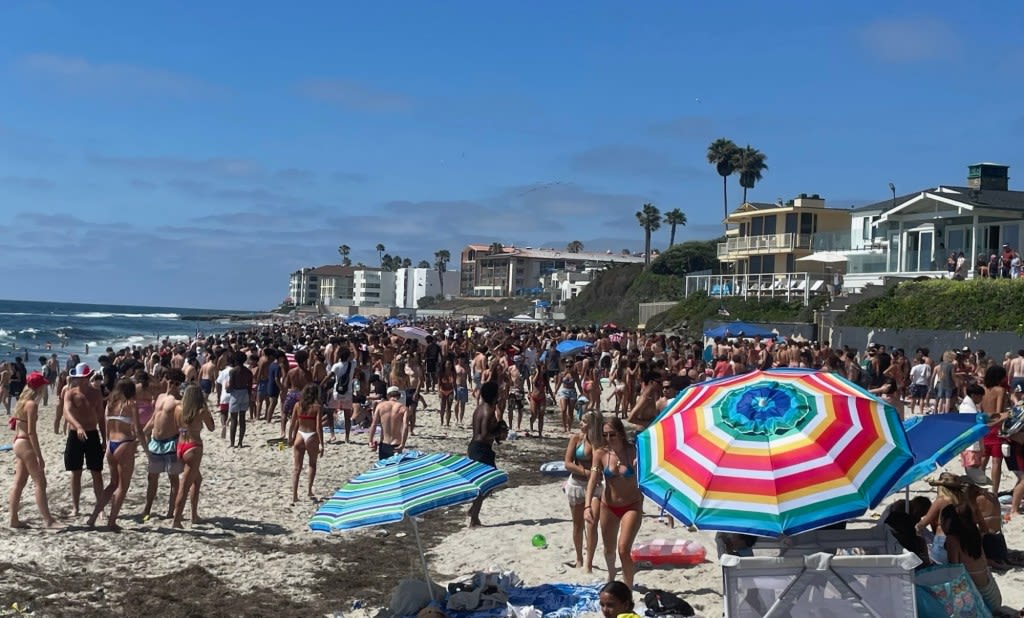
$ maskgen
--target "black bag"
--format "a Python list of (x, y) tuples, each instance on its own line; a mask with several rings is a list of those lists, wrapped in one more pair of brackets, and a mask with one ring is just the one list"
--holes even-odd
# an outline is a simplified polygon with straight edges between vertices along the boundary
[(680, 616), (687, 617), (694, 616), (695, 612), (691, 605), (684, 600), (673, 593), (661, 590), (651, 590), (644, 595), (644, 602), (647, 608), (646, 616), (650, 617), (671, 616)]
[(350, 374), (355, 361), (345, 361), (345, 366), (344, 370), (340, 376), (336, 376), (335, 389), (336, 393), (342, 396), (347, 396), (351, 382)]

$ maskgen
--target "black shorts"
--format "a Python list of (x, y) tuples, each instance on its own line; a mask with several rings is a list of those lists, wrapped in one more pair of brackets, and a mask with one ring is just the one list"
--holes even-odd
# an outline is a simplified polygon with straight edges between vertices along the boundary
[(496, 467), (496, 456), (493, 447), (490, 443), (479, 441), (470, 441), (467, 451), (467, 455), (469, 459), (488, 465), (492, 467)]
[(362, 395), (353, 395), (352, 400), (354, 404), (365, 405), (367, 401), (366, 396)]
[(426, 373), (431, 374), (436, 374), (438, 370), (438, 364), (437, 359), (427, 359), (425, 362), (425, 367)]
[(9, 396), (18, 399), (22, 392), (24, 387), (24, 383), (20, 382), (16, 383), (12, 382), (9, 385)]
[(551, 370), (553, 369), (548, 369), (545, 374), (547, 379), (550, 380), (558, 376), (559, 374), (559, 370), (557, 369)]
[(997, 562), (1006, 563), (1008, 559), (1008, 548), (1003, 533), (997, 534), (986, 534), (982, 536), (982, 544), (986, 557)]
[(86, 431), (86, 438), (84, 442), (79, 439), (77, 433), (73, 431), (69, 431), (64, 457), (65, 470), (70, 471), (82, 471), (84, 462), (86, 468), (91, 471), (102, 471), (104, 457), (103, 448), (98, 430)]
[(396, 454), (396, 447), (390, 444), (379, 442), (378, 445), (378, 461), (390, 458)]

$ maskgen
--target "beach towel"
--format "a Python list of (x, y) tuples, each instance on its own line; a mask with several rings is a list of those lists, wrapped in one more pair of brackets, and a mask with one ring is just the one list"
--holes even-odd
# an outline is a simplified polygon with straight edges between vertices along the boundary
[(3, 444), (5, 445), (0, 445), (0, 452), (7, 452), (12, 450), (13, 448), (14, 447), (10, 444)]
[(599, 592), (603, 584), (588, 586), (558, 583), (527, 587), (516, 586), (504, 590), (508, 598), (506, 606), (470, 611), (448, 610), (448, 618), (493, 618), (513, 615), (525, 618), (576, 618), (582, 613), (600, 613)]

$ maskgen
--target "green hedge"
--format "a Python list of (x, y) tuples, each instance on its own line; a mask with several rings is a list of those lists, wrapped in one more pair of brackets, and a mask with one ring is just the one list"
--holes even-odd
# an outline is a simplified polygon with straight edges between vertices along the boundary
[(577, 324), (594, 324), (612, 322), (625, 326), (636, 326), (638, 318), (638, 303), (680, 300), (682, 296), (684, 281), (682, 277), (671, 275), (660, 275), (644, 270), (642, 264), (613, 266), (597, 274), (594, 280), (582, 289), (579, 296), (566, 303), (566, 317), (569, 322)]
[(1024, 281), (1003, 279), (990, 280), (977, 279), (968, 281), (936, 280), (907, 282), (894, 286), (887, 295), (851, 305), (839, 318), (840, 325), (901, 329), (927, 329), (969, 331), (999, 330), (1021, 332), (1024, 328)]
[[(675, 330), (690, 336), (700, 335), (705, 320), (760, 322), (793, 322), (812, 323), (815, 309), (824, 305), (828, 300), (823, 296), (812, 298), (811, 306), (804, 306), (801, 301), (792, 301), (788, 302), (783, 299), (753, 299), (708, 297), (705, 293), (691, 295), (668, 311), (654, 316), (645, 327), (652, 331)], [(728, 316), (724, 316), (719, 313), (723, 308), (728, 312)]]

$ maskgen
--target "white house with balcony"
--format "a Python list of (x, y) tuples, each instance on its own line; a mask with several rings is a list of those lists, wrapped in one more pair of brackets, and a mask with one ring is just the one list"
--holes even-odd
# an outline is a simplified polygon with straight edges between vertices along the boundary
[(395, 305), (400, 308), (413, 309), (418, 308), (420, 299), (427, 297), (433, 297), (443, 294), (447, 297), (459, 295), (460, 273), (456, 271), (447, 271), (439, 274), (436, 269), (422, 268), (400, 268), (395, 274)]
[(1000, 255), (1006, 249), (1020, 251), (1024, 218), (1024, 191), (1009, 190), (1009, 166), (988, 162), (969, 165), (966, 185), (941, 185), (896, 196), (875, 203), (851, 209), (850, 246), (842, 253), (846, 256), (844, 289), (857, 290), (868, 284), (878, 284), (885, 278), (948, 277), (946, 262), (949, 255), (963, 253), (967, 266), (966, 278), (977, 276), (981, 262), (987, 265), (990, 255)]

